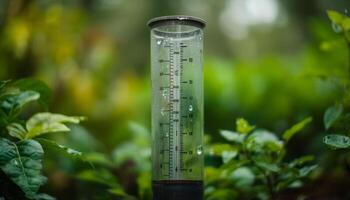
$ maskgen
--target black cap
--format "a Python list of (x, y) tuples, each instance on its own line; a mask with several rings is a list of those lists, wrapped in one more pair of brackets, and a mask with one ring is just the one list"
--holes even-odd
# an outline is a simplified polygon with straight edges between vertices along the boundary
[(165, 24), (170, 21), (175, 21), (180, 24), (186, 25), (190, 25), (195, 26), (200, 28), (204, 28), (206, 24), (206, 23), (203, 19), (191, 16), (181, 15), (175, 15), (171, 16), (163, 16), (154, 18), (148, 21), (148, 23), (147, 23), (150, 28), (154, 28)]

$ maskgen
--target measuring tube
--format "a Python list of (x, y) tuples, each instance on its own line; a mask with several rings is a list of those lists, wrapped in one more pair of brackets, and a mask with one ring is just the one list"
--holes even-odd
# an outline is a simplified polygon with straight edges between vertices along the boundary
[(206, 23), (201, 19), (189, 16), (165, 16), (152, 19), (147, 23), (151, 29), (151, 67), (152, 89), (152, 175), (153, 200), (203, 200), (203, 170), (204, 166), (203, 147), (203, 68), (202, 64), (203, 44), (203, 29)]

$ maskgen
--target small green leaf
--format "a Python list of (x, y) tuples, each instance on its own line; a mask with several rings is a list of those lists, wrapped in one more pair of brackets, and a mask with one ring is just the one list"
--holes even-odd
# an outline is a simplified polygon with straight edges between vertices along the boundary
[(236, 132), (225, 130), (221, 130), (220, 132), (221, 136), (225, 138), (226, 140), (235, 142), (240, 143), (242, 143), (245, 137), (245, 135), (241, 134), (240, 134)]
[(283, 142), (279, 140), (275, 134), (266, 130), (255, 130), (248, 138), (245, 143), (246, 146), (248, 150), (255, 152), (265, 153), (270, 152), (280, 152), (283, 148)]
[(40, 186), (46, 182), (46, 178), (41, 175), (42, 164), (42, 160), (44, 152), (40, 144), (33, 140), (26, 140), (15, 143), (3, 138), (0, 141), (0, 167), (5, 174), (15, 183), (20, 187), (27, 197), (31, 199), (35, 198), (37, 192)]
[(253, 130), (255, 127), (256, 126), (251, 126), (246, 120), (242, 118), (238, 118), (236, 121), (236, 130), (237, 132), (242, 134), (246, 134)]
[(238, 151), (223, 151), (222, 154), (223, 163), (225, 163), (225, 164), (232, 160), (234, 158), (238, 155)]
[(21, 92), (17, 94), (7, 96), (7, 97), (0, 102), (0, 106), (9, 116), (13, 118), (18, 115), (24, 106), (25, 105), (30, 102), (34, 101), (40, 98), (40, 94), (38, 92), (32, 91), (24, 91), (26, 92)]
[(258, 161), (257, 160), (256, 165), (264, 169), (265, 170), (273, 172), (277, 172), (276, 173), (280, 171), (280, 168), (276, 165), (278, 164), (269, 163), (262, 161)]
[(336, 24), (341, 25), (342, 22), (344, 18), (344, 15), (336, 11), (332, 10), (328, 10), (327, 13), (328, 16), (331, 21)]
[(28, 133), (25, 138), (28, 139), (33, 138), (39, 136), (43, 134), (55, 132), (61, 132), (70, 131), (70, 129), (65, 125), (62, 123), (74, 123), (76, 124), (85, 119), (82, 117), (71, 117), (59, 114), (47, 113), (38, 113), (33, 116), (27, 121), (26, 126)]
[(84, 157), (82, 153), (73, 149), (66, 147), (62, 145), (57, 144), (56, 142), (51, 140), (40, 138), (36, 140), (39, 141), (41, 145), (42, 144), (45, 149), (51, 149), (57, 151), (66, 155), (70, 157), (75, 159), (79, 159), (84, 161)]
[(41, 193), (42, 194), (38, 194), (33, 198), (36, 200), (55, 200), (57, 199), (47, 194)]
[(323, 142), (329, 146), (335, 148), (349, 148), (350, 146), (350, 138), (346, 136), (342, 135), (332, 134), (330, 135), (328, 135), (323, 138)]
[(328, 108), (325, 113), (324, 116), (324, 124), (326, 129), (329, 129), (333, 124), (341, 115), (343, 111), (343, 106), (341, 104), (337, 104), (333, 106)]
[(319, 166), (317, 165), (309, 165), (311, 166), (306, 166), (301, 168), (299, 171), (299, 177), (305, 177), (307, 176)]
[(36, 79), (30, 78), (25, 78), (27, 79), (22, 79), (18, 80), (13, 83), (13, 86), (20, 89), (22, 91), (26, 91), (30, 90), (35, 91), (40, 94), (40, 96), (39, 103), (45, 107), (47, 109), (51, 100), (52, 92), (50, 88), (42, 81)]
[(312, 118), (310, 117), (307, 118), (298, 123), (294, 125), (289, 129), (284, 132), (283, 135), (283, 139), (287, 142), (297, 133), (303, 129), (306, 125), (312, 121)]
[(8, 131), (9, 135), (11, 135), (11, 136), (19, 139), (22, 140), (24, 139), (26, 134), (27, 134), (27, 132), (23, 127), (21, 124), (17, 123), (12, 123), (6, 127)]
[(315, 157), (311, 155), (306, 155), (308, 156), (303, 156), (292, 161), (289, 165), (289, 167), (294, 167), (302, 165), (307, 162), (313, 161), (315, 158)]

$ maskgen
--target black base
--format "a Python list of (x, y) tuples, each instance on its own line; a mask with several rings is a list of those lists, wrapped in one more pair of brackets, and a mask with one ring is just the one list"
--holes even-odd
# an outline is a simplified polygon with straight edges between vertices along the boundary
[(203, 181), (199, 181), (179, 180), (168, 180), (166, 181), (153, 181), (152, 185), (153, 195), (153, 200), (203, 200)]

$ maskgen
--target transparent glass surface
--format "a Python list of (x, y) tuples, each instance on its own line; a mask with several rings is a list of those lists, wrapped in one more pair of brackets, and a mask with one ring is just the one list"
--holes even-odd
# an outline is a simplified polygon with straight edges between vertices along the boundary
[(152, 149), (153, 181), (172, 180), (203, 180), (203, 80), (202, 58), (203, 40), (203, 33), (202, 29), (191, 25), (176, 24), (176, 21), (171, 21), (167, 24), (151, 29), (151, 65), (152, 87), (152, 134), (153, 144)]

